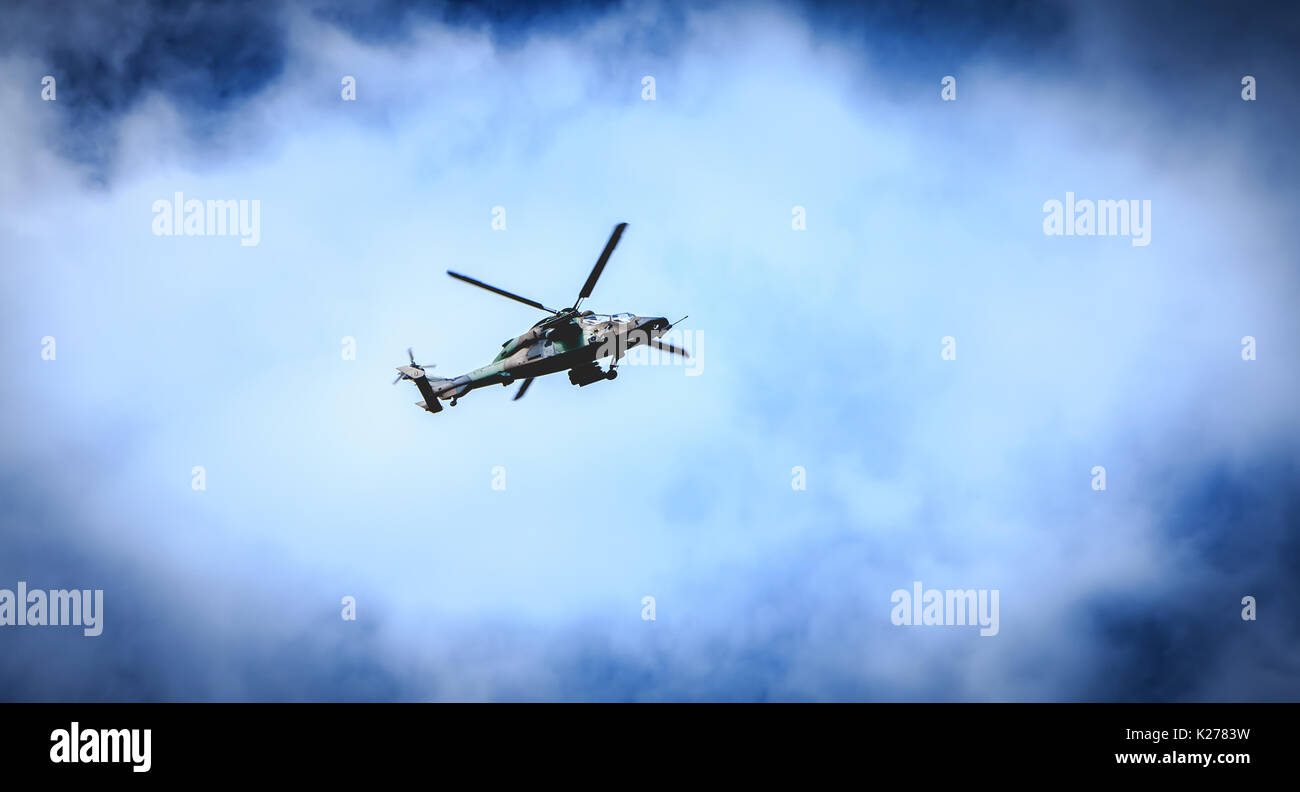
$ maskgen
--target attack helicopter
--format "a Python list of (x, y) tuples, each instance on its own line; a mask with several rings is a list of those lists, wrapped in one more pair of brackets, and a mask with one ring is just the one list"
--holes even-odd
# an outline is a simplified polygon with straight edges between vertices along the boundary
[[(559, 310), (548, 308), (541, 303), (450, 270), (446, 274), (458, 280), (551, 314), (535, 324), (526, 332), (503, 343), (500, 352), (490, 364), (454, 378), (431, 377), (425, 370), (435, 366), (417, 364), (412, 348), (407, 348), (409, 364), (397, 367), (398, 375), (393, 384), (410, 379), (424, 398), (415, 404), (430, 413), (442, 412), (441, 400), (447, 400), (453, 408), (470, 391), (496, 384), (507, 386), (515, 382), (521, 383), (512, 400), (522, 399), (535, 378), (566, 370), (571, 384), (584, 387), (598, 381), (616, 379), (618, 360), (635, 346), (646, 345), (668, 353), (689, 357), (687, 351), (659, 339), (680, 321), (671, 323), (665, 317), (644, 317), (629, 313), (601, 314), (579, 309), (582, 301), (590, 296), (627, 224), (619, 223), (613, 231), (572, 307)], [(612, 357), (607, 369), (602, 369), (599, 361)]]

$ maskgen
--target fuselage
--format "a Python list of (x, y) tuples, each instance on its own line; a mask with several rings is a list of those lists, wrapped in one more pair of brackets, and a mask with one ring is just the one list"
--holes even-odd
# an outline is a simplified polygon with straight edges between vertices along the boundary
[(590, 365), (607, 357), (620, 358), (630, 349), (660, 337), (672, 325), (665, 317), (641, 317), (629, 313), (605, 315), (586, 312), (566, 311), (538, 322), (529, 331), (503, 343), (501, 351), (491, 363), (455, 378), (429, 381), (433, 394), (442, 399), (459, 398), (472, 390), (496, 384), (506, 385), (512, 382)]

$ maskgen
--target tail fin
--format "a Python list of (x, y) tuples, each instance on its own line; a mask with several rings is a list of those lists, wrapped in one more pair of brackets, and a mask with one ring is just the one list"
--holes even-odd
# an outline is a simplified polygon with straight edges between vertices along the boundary
[(401, 366), (396, 369), (406, 378), (414, 382), (425, 400), (415, 403), (421, 408), (432, 413), (440, 412), (443, 408), (430, 386), (428, 378), (423, 369), (412, 366)]

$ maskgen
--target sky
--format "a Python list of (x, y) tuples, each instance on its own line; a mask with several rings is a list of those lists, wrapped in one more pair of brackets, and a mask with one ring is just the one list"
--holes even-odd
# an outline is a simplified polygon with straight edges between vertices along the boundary
[[(71, 628), (0, 626), (0, 700), (120, 701), (1184, 701), (1295, 700), (1300, 687), (1297, 353), (1297, 14), (1283, 5), (1251, 3), (951, 3), (735, 3), (381, 4), (365, 14), (344, 3), (9, 4), (0, 27), (0, 301), (0, 587), (103, 589), (103, 634)], [(521, 401), (489, 387), (432, 416), (410, 384), (389, 385), (407, 350), (449, 378), (481, 366), (542, 315), (446, 277), (450, 268), (554, 306), (569, 304), (617, 222), (630, 224), (586, 308), (679, 319), (695, 354), (688, 366), (624, 365), (618, 380), (577, 389), (561, 375), (538, 380)], [(892, 594), (923, 587), (999, 591), (999, 628), (894, 625)], [(1045, 202), (1078, 199), (1150, 201), (1150, 238), (1045, 235)], [(259, 237), (155, 235), (155, 205), (179, 192), (189, 199), (258, 201)], [(1256, 100), (1242, 100), (1242, 76), (1256, 78)], [(355, 77), (356, 101), (342, 99), (343, 77)], [(43, 76), (55, 77), (55, 100), (42, 100)]]

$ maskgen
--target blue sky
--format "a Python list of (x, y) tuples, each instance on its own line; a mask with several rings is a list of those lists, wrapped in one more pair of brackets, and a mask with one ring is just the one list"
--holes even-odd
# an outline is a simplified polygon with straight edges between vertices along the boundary
[[(586, 5), (565, 10), (388, 5), (362, 18), (333, 5), (120, 7), (111, 18), (15, 6), (2, 49), (0, 201), (4, 445), (0, 457), (0, 584), (105, 589), (105, 631), (0, 630), (0, 697), (8, 699), (319, 700), (1106, 700), (1295, 699), (1297, 674), (1296, 321), (1294, 15), (1278, 9), (1105, 4), (804, 6), (719, 3), (695, 10), (670, 4)], [(680, 317), (703, 339), (697, 377), (678, 367), (628, 367), (617, 381), (576, 389), (561, 376), (539, 380), (520, 403), (493, 387), (434, 417), (416, 410), (414, 388), (388, 386), (409, 345), (446, 377), (480, 366), (540, 315), (445, 277), (452, 268), (554, 305), (575, 296), (611, 228), (631, 224), (586, 308)], [(890, 624), (890, 592), (918, 580), (931, 587), (999, 589), (1000, 634)], [(152, 235), (152, 204), (179, 191), (192, 198), (260, 200), (261, 242)], [(1043, 236), (1043, 204), (1065, 196), (1152, 201), (1152, 242)], [(1241, 102), (1241, 75), (1257, 76), (1259, 100)], [(940, 78), (957, 76), (958, 101), (939, 101)], [(58, 100), (40, 101), (42, 75), (58, 77)], [(340, 101), (341, 76), (357, 77), (357, 102)], [(1259, 599), (1258, 621), (1240, 619), (1245, 595)], [(791, 231), (791, 207), (807, 208), (807, 231)], [(339, 618), (343, 595), (358, 600), (357, 621)], [(641, 101), (642, 76), (656, 77), (656, 101)], [(1107, 467), (1107, 491), (1091, 489), (1093, 466)], [(507, 231), (491, 230), (492, 207), (506, 207)], [(1258, 359), (1241, 360), (1244, 335), (1257, 338)], [(807, 469), (807, 491), (791, 489), (792, 467)], [(940, 359), (942, 337), (956, 338), (957, 360)], [(194, 465), (206, 468), (207, 490), (190, 489)], [(57, 339), (57, 360), (40, 358), (44, 336)], [(656, 597), (656, 620), (642, 620), (642, 597)], [(356, 338), (357, 360), (342, 360), (342, 338)]]

